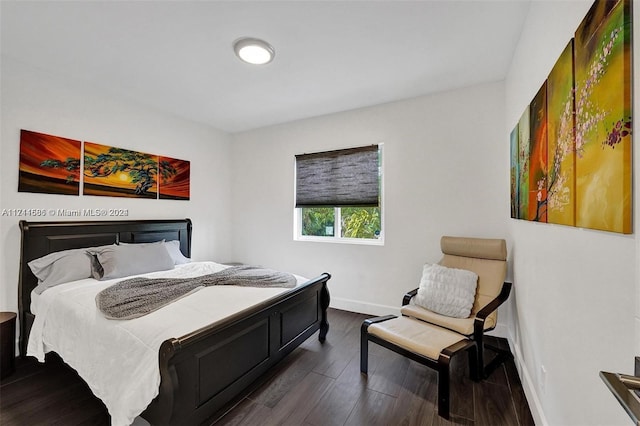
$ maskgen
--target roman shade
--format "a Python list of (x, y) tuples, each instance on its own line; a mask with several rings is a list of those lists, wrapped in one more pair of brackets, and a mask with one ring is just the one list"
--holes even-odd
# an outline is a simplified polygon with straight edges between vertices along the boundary
[(334, 207), (349, 206), (376, 207), (379, 203), (379, 152), (378, 145), (361, 147), (308, 154), (296, 155), (296, 207)]

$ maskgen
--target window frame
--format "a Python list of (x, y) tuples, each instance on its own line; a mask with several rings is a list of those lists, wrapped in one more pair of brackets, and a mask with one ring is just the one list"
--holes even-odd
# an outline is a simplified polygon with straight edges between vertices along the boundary
[[(384, 143), (378, 143), (380, 160), (380, 170), (379, 175), (380, 185), (379, 192), (380, 226), (380, 234), (379, 238), (362, 238), (342, 237), (342, 222), (341, 207), (334, 206), (334, 236), (316, 236), (302, 235), (302, 209), (305, 207), (293, 207), (294, 225), (294, 233), (293, 237), (294, 241), (300, 241), (330, 243), (346, 244), (367, 245), (384, 246), (385, 232), (384, 185), (384, 168), (385, 157), (383, 152), (384, 148)], [(295, 163), (294, 165), (294, 200), (295, 198), (296, 185), (295, 172)]]

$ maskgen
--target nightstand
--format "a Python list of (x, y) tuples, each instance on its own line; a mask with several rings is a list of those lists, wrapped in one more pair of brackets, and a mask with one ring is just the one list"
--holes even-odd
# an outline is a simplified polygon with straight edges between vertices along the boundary
[(12, 374), (15, 370), (15, 351), (16, 319), (16, 313), (10, 312), (0, 312), (0, 378), (4, 378)]

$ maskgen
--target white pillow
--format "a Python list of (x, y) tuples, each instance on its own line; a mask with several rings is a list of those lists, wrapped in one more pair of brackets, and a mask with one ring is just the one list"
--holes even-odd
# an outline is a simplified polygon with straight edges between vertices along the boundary
[(165, 247), (176, 265), (183, 264), (191, 262), (191, 259), (184, 256), (180, 249), (180, 241), (176, 240), (170, 241), (165, 241)]
[(416, 305), (421, 306), (434, 312), (447, 316), (458, 318), (468, 318), (474, 303), (478, 277), (474, 272), (460, 269), (448, 268), (438, 264), (425, 264), (423, 268), (423, 272), (419, 288), (414, 301)]

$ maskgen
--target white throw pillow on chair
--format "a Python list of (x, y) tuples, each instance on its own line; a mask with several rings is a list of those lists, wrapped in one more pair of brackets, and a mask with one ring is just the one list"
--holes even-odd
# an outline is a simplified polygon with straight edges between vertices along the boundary
[(471, 271), (445, 267), (438, 264), (425, 264), (419, 288), (414, 300), (415, 304), (445, 316), (460, 318), (468, 318), (474, 303), (478, 279), (478, 275)]

